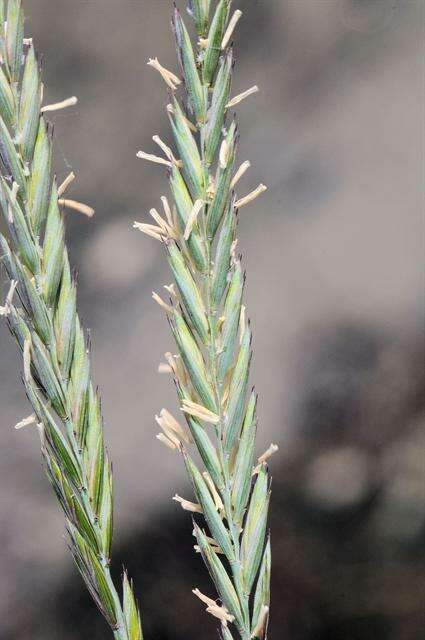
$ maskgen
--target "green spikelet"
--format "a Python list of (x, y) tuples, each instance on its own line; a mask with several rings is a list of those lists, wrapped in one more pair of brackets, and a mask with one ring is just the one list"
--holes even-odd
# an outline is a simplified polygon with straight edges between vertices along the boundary
[(190, 41), (189, 33), (178, 10), (174, 11), (173, 26), (186, 95), (181, 94), (176, 81), (168, 110), (176, 151), (167, 150), (171, 191), (175, 206), (166, 211), (167, 220), (157, 219), (158, 228), (136, 223), (136, 227), (166, 244), (168, 260), (175, 280), (170, 307), (164, 304), (179, 353), (177, 358), (168, 358), (190, 433), (205, 470), (198, 467), (188, 449), (187, 439), (179, 436), (180, 427), (167, 429), (158, 437), (172, 448), (182, 452), (197, 503), (180, 500), (184, 509), (202, 513), (203, 522), (195, 525), (197, 545), (217, 590), (219, 604), (195, 590), (196, 594), (222, 622), (221, 637), (225, 640), (267, 639), (270, 573), (270, 544), (267, 540), (267, 520), (270, 492), (266, 461), (275, 445), (255, 463), (256, 413), (257, 396), (248, 392), (252, 337), (243, 302), (245, 276), (236, 250), (237, 214), (239, 208), (249, 203), (266, 188), (262, 186), (239, 200), (234, 190), (250, 163), (246, 162), (237, 170), (236, 160), (238, 136), (236, 120), (229, 115), (230, 108), (255, 91), (256, 87), (231, 100), (230, 96), (233, 68), (232, 34), (241, 14), (239, 10), (230, 16), (230, 0), (190, 0), (188, 10), (194, 21), (199, 38), (196, 44)]
[[(100, 402), (92, 387), (86, 337), (78, 319), (76, 304), (76, 284), (71, 272), (64, 240), (64, 223), (58, 200), (58, 189), (52, 171), (52, 133), (41, 112), (41, 80), (36, 56), (31, 40), (24, 40), (24, 19), (20, 0), (0, 1), (0, 43), (2, 62), (0, 70), (0, 205), (8, 231), (6, 236), (0, 236), (2, 262), (12, 285), (5, 306), (1, 308), (23, 355), (24, 385), (39, 427), (46, 472), (65, 515), (70, 547), (77, 565), (96, 603), (110, 625), (116, 640), (142, 640), (141, 624), (131, 585), (124, 574), (122, 603), (111, 579), (109, 567), (112, 535), (113, 490), (111, 465), (104, 446)], [(201, 326), (205, 332), (208, 326), (205, 318)]]

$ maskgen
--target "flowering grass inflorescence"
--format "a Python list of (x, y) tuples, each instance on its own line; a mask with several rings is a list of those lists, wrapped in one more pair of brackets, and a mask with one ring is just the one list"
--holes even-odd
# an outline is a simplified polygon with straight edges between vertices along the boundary
[[(198, 36), (195, 48), (178, 8), (174, 8), (173, 25), (182, 77), (164, 67), (156, 57), (147, 63), (160, 73), (170, 92), (170, 101), (167, 107), (176, 152), (155, 135), (153, 139), (165, 155), (138, 152), (138, 157), (167, 166), (173, 203), (162, 197), (163, 216), (154, 208), (150, 212), (155, 224), (135, 222), (135, 227), (163, 243), (175, 283), (166, 287), (168, 301), (154, 292), (153, 297), (166, 312), (179, 354), (166, 353), (167, 362), (160, 365), (160, 371), (171, 373), (187, 425), (182, 425), (164, 408), (155, 419), (163, 431), (157, 437), (172, 450), (181, 451), (197, 502), (174, 496), (183, 508), (193, 513), (196, 549), (202, 556), (218, 592), (218, 600), (193, 590), (207, 607), (207, 611), (220, 620), (222, 639), (231, 640), (237, 632), (242, 640), (266, 639), (269, 614), (271, 557), (267, 523), (270, 489), (267, 460), (277, 447), (273, 445), (255, 462), (254, 455), (257, 422), (255, 393), (249, 391), (249, 373), (251, 357), (251, 331), (243, 301), (245, 277), (237, 250), (237, 221), (239, 209), (252, 201), (267, 188), (262, 184), (246, 196), (238, 198), (234, 190), (251, 163), (245, 162), (236, 168), (238, 131), (232, 108), (259, 89), (255, 86), (235, 97), (231, 98), (231, 83), (234, 64), (232, 36), (242, 11), (230, 12), (231, 0), (219, 0), (213, 8), (211, 0), (190, 0), (188, 10), (195, 23)], [(202, 470), (193, 457), (193, 444), (202, 462)]]
[(53, 105), (42, 106), (43, 92), (38, 63), (32, 40), (24, 38), (24, 19), (20, 0), (0, 0), (0, 204), (8, 231), (7, 236), (0, 235), (1, 260), (10, 281), (10, 289), (4, 306), (0, 307), (0, 314), (4, 315), (23, 355), (23, 382), (34, 413), (20, 422), (17, 427), (33, 424), (38, 426), (46, 471), (65, 515), (71, 551), (90, 592), (112, 629), (116, 640), (142, 640), (140, 620), (131, 585), (124, 571), (122, 602), (111, 579), (109, 567), (112, 541), (113, 491), (111, 464), (104, 445), (100, 398), (91, 381), (87, 338), (81, 326), (76, 309), (76, 279), (71, 271), (64, 239), (64, 207), (73, 208), (91, 217), (93, 210), (87, 205), (62, 197), (73, 178), (73, 173), (58, 187), (52, 171), (52, 130), (42, 114), (75, 104), (75, 97)]

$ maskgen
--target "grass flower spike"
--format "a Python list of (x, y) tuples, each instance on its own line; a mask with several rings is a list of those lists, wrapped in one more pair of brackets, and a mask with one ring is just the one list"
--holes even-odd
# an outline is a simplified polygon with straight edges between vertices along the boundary
[(131, 584), (124, 572), (121, 599), (111, 579), (109, 566), (111, 553), (113, 510), (113, 489), (111, 464), (104, 445), (100, 398), (90, 379), (88, 340), (81, 326), (76, 310), (76, 279), (71, 270), (64, 240), (64, 214), (60, 207), (69, 207), (91, 217), (93, 210), (86, 205), (61, 197), (73, 178), (71, 174), (58, 190), (52, 170), (52, 130), (42, 114), (75, 104), (75, 97), (51, 106), (42, 107), (42, 89), (37, 58), (32, 41), (24, 38), (24, 19), (20, 0), (0, 1), (0, 204), (7, 230), (7, 237), (0, 234), (1, 260), (11, 284), (9, 294), (0, 312), (5, 317), (23, 355), (23, 382), (34, 413), (17, 424), (16, 428), (38, 426), (46, 471), (64, 513), (72, 554), (91, 594), (112, 629), (115, 640), (142, 640), (139, 615)]
[[(147, 63), (159, 70), (172, 93), (167, 109), (175, 151), (161, 141), (165, 159), (141, 151), (137, 156), (167, 166), (173, 207), (162, 197), (168, 222), (157, 220), (158, 226), (135, 222), (136, 228), (162, 242), (175, 283), (167, 303), (154, 293), (155, 299), (167, 315), (178, 350), (178, 355), (166, 354), (167, 364), (160, 364), (160, 370), (173, 376), (187, 429), (163, 411), (157, 419), (162, 431), (157, 438), (172, 450), (181, 452), (196, 498), (195, 502), (177, 496), (173, 499), (193, 515), (196, 549), (202, 556), (216, 588), (216, 600), (194, 589), (194, 593), (206, 606), (207, 611), (220, 622), (222, 640), (266, 640), (269, 616), (271, 555), (267, 524), (270, 489), (267, 461), (277, 448), (274, 444), (255, 462), (254, 457), (256, 430), (256, 394), (248, 389), (252, 336), (243, 301), (245, 275), (236, 249), (238, 209), (254, 201), (267, 188), (262, 184), (247, 195), (237, 196), (234, 190), (250, 166), (248, 161), (236, 166), (238, 128), (231, 109), (257, 90), (255, 86), (232, 99), (230, 95), (234, 63), (232, 39), (242, 11), (230, 12), (231, 1), (190, 0), (188, 9), (197, 30), (197, 42), (193, 43), (179, 10), (174, 10), (173, 25), (182, 80), (162, 67), (155, 58)], [(199, 454), (203, 469), (195, 462), (194, 451)]]

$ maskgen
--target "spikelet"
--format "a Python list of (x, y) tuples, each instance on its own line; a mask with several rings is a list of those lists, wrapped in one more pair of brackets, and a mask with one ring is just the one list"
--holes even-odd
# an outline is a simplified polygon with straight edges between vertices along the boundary
[[(195, 519), (196, 551), (200, 553), (217, 588), (218, 599), (214, 600), (194, 589), (195, 594), (206, 606), (207, 612), (220, 620), (223, 640), (230, 640), (236, 632), (243, 640), (266, 638), (270, 595), (270, 545), (267, 539), (267, 519), (270, 494), (267, 461), (276, 449), (275, 444), (254, 463), (256, 427), (256, 396), (249, 394), (249, 372), (251, 357), (251, 332), (243, 299), (245, 278), (237, 251), (237, 210), (255, 200), (267, 188), (262, 184), (243, 198), (233, 193), (250, 165), (248, 161), (236, 166), (237, 126), (229, 111), (258, 90), (256, 85), (231, 99), (230, 94), (233, 69), (232, 38), (242, 13), (238, 9), (230, 16), (230, 0), (190, 0), (188, 9), (195, 22), (198, 36), (193, 44), (178, 9), (174, 10), (173, 24), (180, 67), (186, 94), (180, 95), (178, 82), (155, 64), (172, 91), (172, 98), (167, 110), (174, 142), (173, 149), (156, 140), (166, 157), (159, 159), (143, 154), (145, 159), (167, 165), (174, 208), (163, 198), (164, 210), (173, 238), (156, 216), (157, 228), (141, 223), (138, 228), (165, 243), (167, 256), (175, 281), (174, 288), (166, 287), (173, 299), (170, 305), (156, 296), (157, 302), (165, 309), (179, 353), (178, 358), (168, 353), (159, 370), (173, 374), (181, 410), (186, 419), (191, 442), (183, 436), (186, 432), (167, 424), (162, 413), (156, 419), (162, 430), (160, 441), (182, 454), (195, 496), (195, 501), (174, 497)], [(194, 443), (203, 468), (191, 457)]]
[(16, 430), (33, 424), (38, 429), (45, 469), (64, 513), (70, 549), (91, 595), (113, 631), (115, 640), (142, 640), (140, 619), (131, 584), (124, 573), (122, 601), (113, 583), (109, 569), (112, 535), (112, 468), (104, 445), (100, 399), (91, 381), (87, 338), (81, 326), (76, 309), (76, 283), (72, 276), (64, 239), (64, 217), (60, 207), (72, 209), (91, 217), (95, 211), (89, 206), (62, 196), (75, 177), (71, 173), (58, 188), (52, 169), (52, 133), (44, 114), (76, 104), (76, 97), (42, 108), (42, 87), (37, 59), (31, 39), (23, 39), (24, 18), (20, 0), (8, 0), (6, 13), (0, 0), (0, 43), (2, 59), (0, 78), (0, 136), (1, 140), (0, 205), (8, 233), (0, 236), (2, 262), (10, 281), (10, 290), (0, 314), (6, 316), (9, 327), (22, 352), (25, 388), (34, 413), (16, 424)]

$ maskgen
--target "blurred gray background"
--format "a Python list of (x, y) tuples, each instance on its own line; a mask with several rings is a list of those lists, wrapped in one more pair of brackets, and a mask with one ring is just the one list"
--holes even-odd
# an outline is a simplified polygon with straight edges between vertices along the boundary
[[(237, 38), (234, 94), (258, 82), (262, 92), (240, 105), (240, 160), (251, 160), (253, 167), (239, 188), (242, 195), (263, 180), (269, 187), (265, 196), (241, 211), (239, 237), (248, 276), (247, 303), (255, 335), (253, 375), (260, 398), (260, 451), (273, 441), (281, 446), (273, 461), (274, 488), (272, 514), (274, 553), (272, 640), (370, 639), (413, 640), (424, 634), (424, 484), (423, 397), (424, 377), (422, 235), (423, 115), (423, 3), (419, 0), (245, 0), (234, 4), (245, 10)], [(149, 295), (170, 280), (159, 245), (131, 229), (132, 220), (142, 220), (168, 188), (162, 169), (136, 160), (137, 149), (155, 152), (151, 137), (155, 133), (170, 141), (164, 109), (167, 94), (159, 76), (144, 64), (157, 54), (165, 67), (177, 68), (170, 26), (171, 0), (27, 0), (27, 29), (42, 55), (47, 104), (77, 94), (78, 106), (54, 116), (57, 172), (61, 180), (73, 169), (78, 176), (69, 193), (95, 207), (96, 215), (91, 222), (70, 211), (67, 225), (72, 261), (79, 268), (79, 311), (92, 336), (94, 376), (102, 391), (107, 438), (114, 462), (116, 489), (115, 546), (118, 572), (123, 559), (136, 580), (149, 638), (160, 639), (215, 638), (215, 624), (191, 598), (190, 589), (205, 582), (204, 570), (191, 552), (190, 521), (170, 499), (174, 492), (188, 492), (181, 462), (156, 442), (153, 415), (163, 406), (176, 409), (173, 386), (155, 372), (164, 352), (173, 347), (166, 322)], [(5, 640), (103, 638), (109, 635), (77, 578), (63, 538), (63, 520), (41, 468), (38, 439), (34, 430), (15, 431), (12, 426), (30, 412), (20, 381), (20, 363), (5, 325), (0, 330), (0, 576), (0, 637)]]

